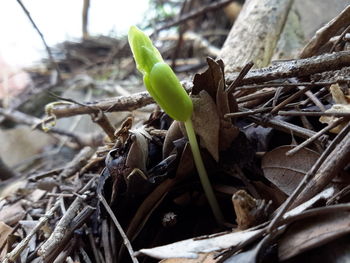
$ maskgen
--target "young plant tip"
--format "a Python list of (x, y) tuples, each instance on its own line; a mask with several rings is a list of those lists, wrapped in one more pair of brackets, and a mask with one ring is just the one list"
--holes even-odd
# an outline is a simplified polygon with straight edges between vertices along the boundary
[(196, 137), (193, 127), (191, 118), (193, 111), (193, 104), (191, 99), (182, 86), (172, 69), (164, 62), (162, 57), (158, 50), (154, 47), (150, 38), (135, 26), (132, 26), (129, 31), (128, 36), (129, 43), (138, 69), (143, 75), (143, 81), (149, 93), (161, 108), (171, 117), (176, 120), (184, 122), (189, 141), (192, 151), (196, 167), (205, 193), (214, 215), (218, 223), (223, 223), (223, 217), (211, 185), (202, 160)]

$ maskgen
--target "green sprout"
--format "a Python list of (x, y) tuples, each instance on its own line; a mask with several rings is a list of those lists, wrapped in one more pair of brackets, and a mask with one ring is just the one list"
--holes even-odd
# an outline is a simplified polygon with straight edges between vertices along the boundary
[(138, 69), (143, 75), (143, 81), (149, 93), (163, 110), (172, 118), (179, 121), (184, 122), (189, 142), (191, 147), (194, 160), (200, 179), (202, 185), (207, 198), (217, 222), (223, 223), (223, 217), (211, 185), (201, 156), (191, 118), (193, 111), (193, 104), (191, 99), (182, 86), (172, 69), (163, 60), (161, 55), (158, 50), (154, 47), (150, 38), (135, 26), (132, 26), (129, 31), (128, 36), (129, 43)]

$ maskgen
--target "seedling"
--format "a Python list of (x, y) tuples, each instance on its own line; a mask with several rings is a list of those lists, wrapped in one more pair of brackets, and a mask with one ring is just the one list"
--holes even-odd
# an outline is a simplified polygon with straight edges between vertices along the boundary
[(128, 35), (129, 44), (133, 53), (137, 68), (143, 75), (143, 81), (149, 93), (163, 110), (171, 117), (176, 120), (180, 121), (184, 123), (194, 159), (195, 164), (205, 193), (214, 215), (218, 223), (223, 223), (223, 217), (211, 185), (201, 156), (191, 118), (193, 111), (193, 107), (192, 100), (183, 88), (174, 72), (163, 60), (161, 55), (158, 50), (154, 47), (150, 38), (135, 26), (131, 26)]

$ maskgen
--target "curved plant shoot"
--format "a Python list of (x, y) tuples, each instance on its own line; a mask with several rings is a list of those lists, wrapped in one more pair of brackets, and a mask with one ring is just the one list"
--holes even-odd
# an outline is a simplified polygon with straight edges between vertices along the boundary
[(193, 107), (192, 100), (183, 88), (175, 74), (170, 67), (164, 62), (162, 57), (158, 50), (154, 47), (151, 39), (135, 26), (132, 26), (129, 31), (128, 36), (129, 43), (136, 63), (137, 68), (143, 75), (143, 80), (147, 90), (160, 107), (171, 117), (176, 120), (183, 122), (185, 126), (195, 163), (204, 191), (217, 222), (222, 223), (223, 217), (211, 185), (205, 168), (201, 156), (191, 118), (193, 111)]

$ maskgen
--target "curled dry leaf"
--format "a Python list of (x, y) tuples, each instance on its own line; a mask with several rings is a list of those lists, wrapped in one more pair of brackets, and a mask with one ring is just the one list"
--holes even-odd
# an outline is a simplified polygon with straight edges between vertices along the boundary
[(199, 136), (201, 140), (201, 145), (205, 147), (210, 153), (217, 162), (219, 158), (219, 153), (218, 151), (220, 122), (219, 117), (216, 106), (212, 98), (207, 92), (203, 90), (199, 93), (199, 97), (193, 98), (194, 112), (192, 117), (194, 128), (196, 132)]
[(163, 159), (167, 158), (170, 154), (174, 148), (174, 146), (173, 142), (182, 137), (183, 137), (183, 134), (180, 128), (180, 122), (176, 121), (173, 121), (173, 122), (170, 126), (166, 134), (163, 145)]
[(129, 150), (126, 161), (126, 166), (133, 169), (137, 168), (143, 171), (146, 171), (146, 166), (148, 155), (148, 143), (147, 139), (151, 138), (149, 134), (145, 131), (143, 127), (138, 129), (132, 130), (130, 130), (130, 132), (133, 136), (132, 137), (133, 142)]
[(320, 215), (300, 221), (292, 225), (284, 234), (279, 243), (279, 247), (278, 252), (280, 261), (286, 260), (303, 252), (322, 245), (350, 233), (350, 212), (342, 212), (334, 214)]
[(266, 153), (263, 157), (262, 162), (262, 168), (264, 172), (265, 177), (271, 182), (275, 185), (281, 190), (288, 195), (290, 195), (298, 185), (304, 176), (310, 169), (319, 157), (318, 153), (306, 148), (302, 148), (297, 154), (290, 156), (286, 156), (286, 152), (292, 149), (294, 146), (280, 146), (271, 151)]
[(220, 59), (216, 61), (210, 58), (207, 58), (208, 68), (204, 73), (195, 75), (193, 83), (194, 85), (192, 90), (192, 94), (196, 95), (205, 90), (211, 97), (215, 103), (219, 120), (219, 134), (218, 151), (220, 151), (228, 149), (233, 141), (239, 134), (239, 129), (233, 125), (233, 123), (229, 120), (224, 119), (224, 114), (237, 111), (237, 104), (235, 99), (232, 94), (228, 94), (225, 89), (226, 85), (225, 86), (224, 67), (223, 63)]

